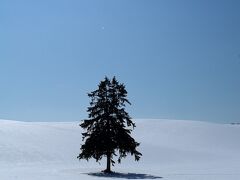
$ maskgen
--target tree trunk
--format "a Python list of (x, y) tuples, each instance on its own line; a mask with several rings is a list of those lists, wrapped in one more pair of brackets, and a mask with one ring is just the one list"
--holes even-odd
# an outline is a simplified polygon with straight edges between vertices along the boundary
[(107, 173), (111, 173), (111, 153), (108, 153), (107, 156), (107, 167), (105, 171), (103, 172)]

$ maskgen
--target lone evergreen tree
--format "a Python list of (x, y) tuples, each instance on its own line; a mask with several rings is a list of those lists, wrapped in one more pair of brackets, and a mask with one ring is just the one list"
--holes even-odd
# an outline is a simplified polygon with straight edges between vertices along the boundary
[(139, 143), (134, 140), (130, 135), (135, 126), (131, 119), (129, 115), (125, 110), (126, 103), (130, 104), (127, 98), (127, 92), (125, 88), (125, 85), (118, 82), (115, 77), (111, 80), (106, 77), (98, 86), (98, 89), (88, 94), (91, 99), (90, 106), (87, 111), (89, 114), (88, 119), (83, 120), (83, 122), (79, 125), (86, 131), (82, 133), (83, 137), (83, 142), (85, 139), (85, 143), (80, 148), (81, 152), (78, 157), (80, 159), (84, 159), (88, 160), (93, 157), (97, 162), (103, 158), (101, 157), (107, 157), (107, 168), (103, 171), (106, 173), (111, 173), (111, 163), (114, 167), (115, 162), (112, 157), (118, 155), (118, 163), (121, 163), (121, 159), (125, 157), (129, 154), (134, 155), (136, 161), (138, 161), (142, 155), (142, 154), (135, 149), (139, 146)]

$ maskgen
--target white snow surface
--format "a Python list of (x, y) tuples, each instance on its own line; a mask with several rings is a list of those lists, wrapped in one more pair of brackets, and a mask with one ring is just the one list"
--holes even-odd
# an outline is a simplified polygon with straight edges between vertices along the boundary
[(92, 160), (88, 162), (83, 160), (80, 161), (76, 158), (80, 151), (79, 149), (82, 142), (80, 122), (23, 122), (4, 120), (0, 120), (0, 180), (77, 180), (82, 179), (86, 180), (99, 179), (152, 179), (175, 180), (240, 180), (240, 125), (220, 124), (195, 121), (152, 119), (135, 119), (136, 127), (132, 133), (134, 138), (141, 143), (138, 149), (143, 155), (139, 162), (135, 162), (133, 157), (129, 156), (125, 159), (123, 159), (121, 164), (117, 164), (111, 169), (117, 173), (110, 176), (106, 176), (100, 172), (105, 169), (106, 163), (105, 157), (99, 164)]

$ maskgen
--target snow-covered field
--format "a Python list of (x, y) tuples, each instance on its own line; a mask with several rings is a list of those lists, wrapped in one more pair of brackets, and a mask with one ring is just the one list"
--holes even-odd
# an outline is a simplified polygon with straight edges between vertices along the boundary
[(78, 126), (79, 122), (23, 122), (0, 120), (0, 180), (7, 180), (75, 180), (84, 179), (88, 180), (95, 179), (150, 179), (177, 180), (240, 180), (240, 125), (218, 124), (194, 121), (170, 120), (134, 120), (137, 126), (133, 132), (133, 136), (141, 143), (139, 150), (144, 155), (138, 163), (130, 156), (112, 169), (118, 173), (109, 178), (98, 172), (105, 169), (105, 159), (99, 164), (93, 160), (88, 162), (84, 161), (80, 161), (76, 158), (79, 152), (81, 141), (81, 128)]

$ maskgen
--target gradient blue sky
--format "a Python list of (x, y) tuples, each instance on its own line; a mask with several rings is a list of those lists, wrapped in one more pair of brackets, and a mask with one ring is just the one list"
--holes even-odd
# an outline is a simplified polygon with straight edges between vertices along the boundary
[(220, 122), (240, 122), (240, 0), (201, 0), (197, 1), (189, 0), (94, 0), (43, 0), (39, 1), (25, 0), (0, 0), (0, 7), (0, 115), (0, 119), (8, 119), (30, 121), (77, 121), (87, 117), (86, 108), (90, 104), (86, 93), (96, 89), (98, 82), (103, 79), (105, 75), (111, 77), (115, 75), (119, 81), (125, 83), (132, 106), (127, 108), (133, 118), (154, 118), (187, 119)]

